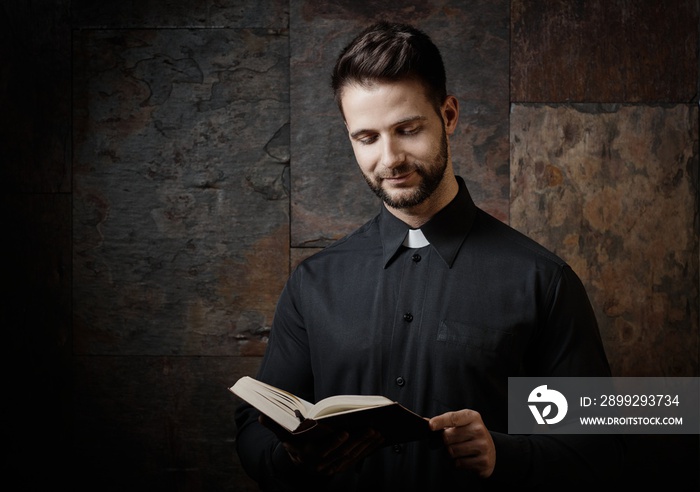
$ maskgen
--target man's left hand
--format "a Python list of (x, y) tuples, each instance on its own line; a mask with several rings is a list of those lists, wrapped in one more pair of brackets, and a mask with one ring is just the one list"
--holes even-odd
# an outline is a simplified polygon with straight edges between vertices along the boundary
[(495, 446), (488, 430), (484, 424), (480, 414), (474, 410), (464, 409), (458, 411), (450, 412), (431, 418), (429, 423), (432, 430), (443, 430), (443, 440), (457, 467), (473, 471), (482, 478), (488, 478), (492, 473), (495, 465), (496, 455)]

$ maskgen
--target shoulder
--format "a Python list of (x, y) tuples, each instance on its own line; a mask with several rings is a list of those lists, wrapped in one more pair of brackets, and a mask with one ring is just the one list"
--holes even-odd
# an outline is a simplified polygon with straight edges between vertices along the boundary
[(557, 269), (567, 266), (566, 261), (544, 246), (528, 236), (489, 214), (481, 209), (477, 209), (476, 219), (470, 237), (473, 241), (477, 241), (488, 248), (488, 253), (492, 255), (501, 254), (518, 261), (527, 260), (548, 264)]
[(367, 261), (378, 252), (381, 256), (382, 247), (379, 233), (378, 216), (368, 221), (347, 235), (336, 240), (321, 250), (306, 258), (298, 264), (293, 273), (298, 274), (302, 271), (313, 271), (332, 266), (338, 268), (344, 265), (356, 265), (359, 260)]

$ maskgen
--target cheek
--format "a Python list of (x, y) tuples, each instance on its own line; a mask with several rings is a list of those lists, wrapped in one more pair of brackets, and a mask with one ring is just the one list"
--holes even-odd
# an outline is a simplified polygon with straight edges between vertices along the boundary
[(363, 172), (367, 173), (372, 171), (376, 166), (377, 161), (375, 157), (373, 152), (370, 151), (370, 149), (366, 149), (358, 146), (354, 146), (353, 148), (356, 161)]
[(425, 162), (429, 162), (436, 159), (439, 155), (441, 151), (440, 140), (436, 140), (424, 141), (420, 148), (420, 150), (416, 150), (416, 152), (420, 152), (421, 160)]

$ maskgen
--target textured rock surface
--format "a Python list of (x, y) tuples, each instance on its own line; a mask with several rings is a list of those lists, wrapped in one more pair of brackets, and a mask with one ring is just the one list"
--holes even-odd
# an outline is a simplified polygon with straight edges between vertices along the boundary
[(163, 30), (87, 31), (76, 36), (74, 95), (75, 112), (74, 199), (75, 340), (78, 354), (236, 354), (259, 355), (276, 299), (288, 273), (288, 201), (287, 182), (289, 159), (287, 33), (262, 30)]
[(695, 0), (673, 0), (666, 2), (616, 0), (543, 2), (536, 0), (512, 0), (511, 5), (511, 100), (519, 102), (614, 102), (689, 102), (695, 99), (698, 85), (697, 72), (698, 43), (697, 34), (699, 3)]
[(617, 106), (608, 108), (597, 106), (558, 107), (513, 105), (511, 115), (511, 223), (516, 228), (545, 244), (569, 262), (585, 283), (595, 308), (615, 374), (627, 376), (693, 376), (698, 372), (698, 157), (697, 153), (698, 113), (696, 105), (678, 105), (670, 107)]

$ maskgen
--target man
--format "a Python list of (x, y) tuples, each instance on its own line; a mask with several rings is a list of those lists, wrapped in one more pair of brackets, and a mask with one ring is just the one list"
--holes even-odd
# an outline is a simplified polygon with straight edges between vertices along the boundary
[(382, 394), (425, 416), (442, 441), (428, 440), (384, 447), (381, 435), (371, 429), (355, 434), (331, 429), (322, 441), (280, 442), (271, 429), (275, 426), (247, 404), (237, 410), (238, 451), (245, 469), (267, 489), (377, 490), (484, 490), (554, 486), (566, 489), (585, 480), (604, 480), (604, 464), (615, 466), (621, 452), (616, 438), (569, 436), (507, 436), (507, 385), (509, 376), (610, 376), (610, 371), (591, 306), (579, 278), (561, 259), (475, 206), (462, 179), (455, 176), (449, 144), (457, 126), (459, 111), (458, 99), (446, 93), (445, 74), (439, 51), (425, 34), (407, 25), (380, 23), (363, 31), (338, 57), (331, 82), (359, 166), (368, 185), (384, 202), (379, 214), (356, 231), (303, 262), (290, 277), (279, 300), (266, 353), (257, 378), (314, 402), (334, 394)]

